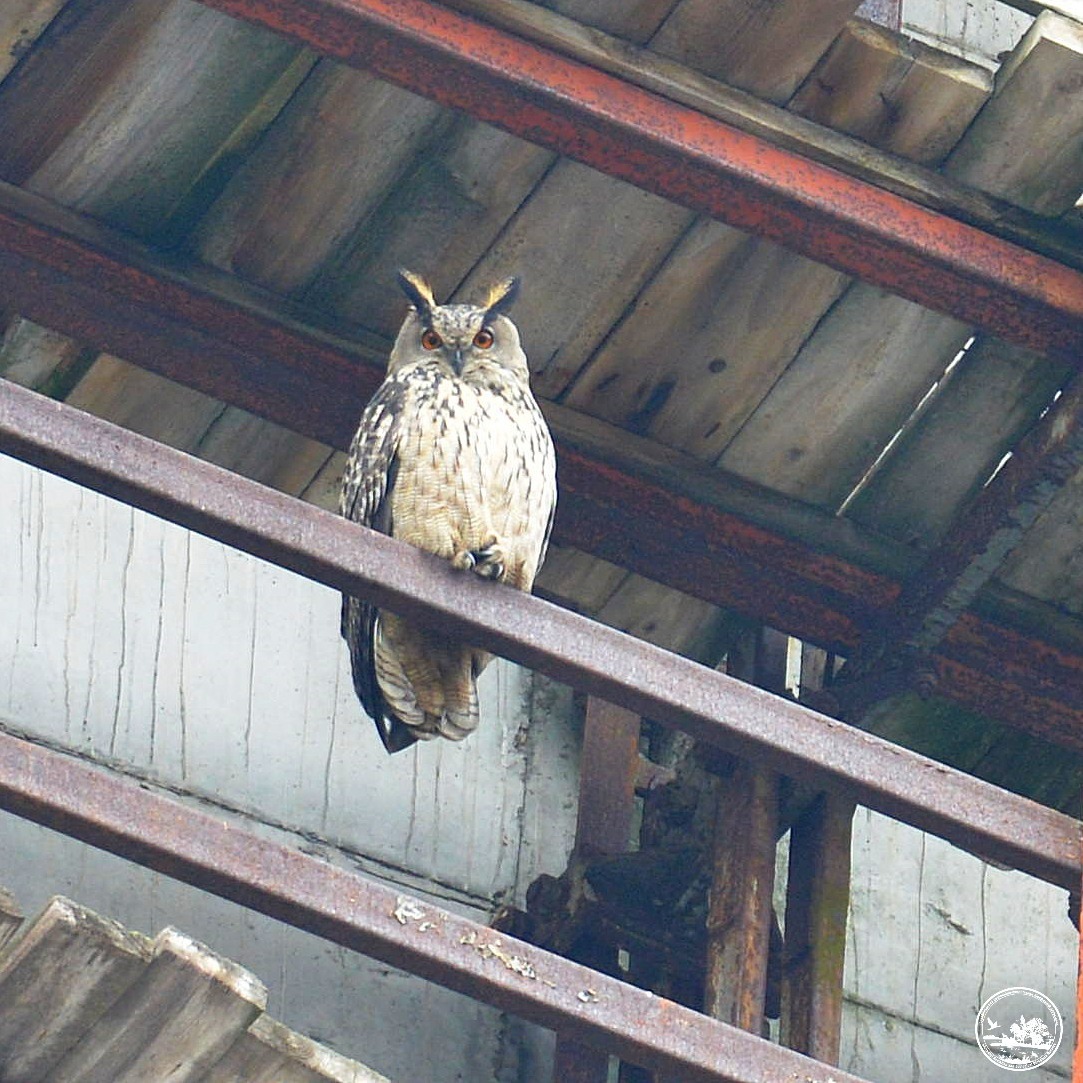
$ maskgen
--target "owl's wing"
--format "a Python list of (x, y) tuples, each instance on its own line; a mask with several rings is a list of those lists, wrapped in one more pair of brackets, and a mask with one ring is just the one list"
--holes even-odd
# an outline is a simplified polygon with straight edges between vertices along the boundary
[[(382, 384), (364, 411), (351, 447), (344, 474), (339, 511), (346, 518), (388, 535), (392, 535), (391, 498), (397, 475), (397, 449), (408, 405), (405, 385), (401, 381), (387, 380)], [(378, 610), (368, 602), (343, 594), (341, 633), (348, 646), (354, 687), (359, 700), (375, 723), (382, 742), (389, 754), (404, 749), (416, 741), (410, 729), (389, 713), (377, 679), (375, 667), (375, 639)]]

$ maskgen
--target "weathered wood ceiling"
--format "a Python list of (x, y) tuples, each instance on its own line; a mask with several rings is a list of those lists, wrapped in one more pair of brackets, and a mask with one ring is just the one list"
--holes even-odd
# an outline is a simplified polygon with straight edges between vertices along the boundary
[[(700, 506), (720, 508), (765, 534), (766, 578), (776, 537), (806, 548), (809, 563), (843, 561), (840, 580), (829, 585), (880, 610), (961, 525), (988, 480), (1069, 382), (1075, 364), (1027, 350), (653, 195), (191, 0), (19, 0), (0, 9), (0, 202), (28, 217), (115, 248), (123, 259), (168, 273), (260, 306), (285, 327), (315, 325), (373, 357), (395, 332), (404, 308), (392, 271), (402, 264), (429, 275), (439, 296), (464, 296), (510, 272), (526, 285), (516, 312), (540, 393), (564, 444)], [(757, 8), (714, 0), (556, 0), (544, 7), (511, 0), (459, 0), (451, 5), (801, 152), (1078, 267), (1083, 265), (1076, 201), (1083, 186), (1083, 28), (1046, 12), (994, 72), (854, 17), (856, 0), (779, 0)], [(312, 425), (306, 404), (247, 412), (259, 400), (239, 384), (231, 395), (183, 364), (100, 352), (105, 343), (66, 311), (32, 299), (38, 282), (5, 262), (6, 331), (0, 358), (2, 375), (303, 498), (330, 505), (343, 459), (330, 430)], [(1010, 553), (972, 604), (967, 627), (994, 656), (1042, 660), (1041, 697), (986, 695), (975, 684), (953, 698), (1034, 732), (1049, 700), (1061, 711), (1049, 732), (1064, 739), (1083, 718), (1083, 566), (1078, 554), (1083, 502), (1078, 475), (1042, 495), (1036, 522), (1018, 525)], [(712, 663), (722, 656), (735, 611), (829, 647), (853, 647), (859, 638), (802, 616), (798, 587), (789, 606), (774, 597), (817, 575), (780, 563), (773, 588), (682, 578), (676, 549), (666, 568), (584, 529), (598, 544), (555, 548), (539, 588), (601, 619)], [(642, 509), (627, 505), (621, 512), (627, 540)], [(992, 626), (1005, 628), (1003, 642), (988, 646)]]

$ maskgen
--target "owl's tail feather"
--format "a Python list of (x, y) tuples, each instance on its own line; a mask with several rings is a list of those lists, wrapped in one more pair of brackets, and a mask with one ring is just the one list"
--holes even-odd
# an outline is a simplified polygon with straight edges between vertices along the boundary
[(479, 717), (477, 692), (473, 676), (477, 670), (474, 652), (390, 616), (381, 616), (374, 642), (375, 670), (386, 712), (409, 730), (411, 736), (424, 740), (440, 736), (457, 741), (462, 740), (477, 728)]
[(418, 701), (414, 686), (404, 670), (398, 653), (382, 633), (379, 625), (374, 643), (375, 669), (380, 690), (387, 710), (400, 721), (415, 730), (417, 736), (426, 736), (426, 713)]
[(479, 710), (477, 690), (467, 655), (467, 664), (457, 676), (452, 685), (445, 684), (445, 710), (438, 724), (440, 734), (446, 738), (456, 741), (462, 740), (474, 731), (479, 723)]

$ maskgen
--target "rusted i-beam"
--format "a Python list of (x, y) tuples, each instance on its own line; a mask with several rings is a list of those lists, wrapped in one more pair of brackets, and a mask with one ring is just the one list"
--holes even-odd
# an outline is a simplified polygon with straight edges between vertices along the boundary
[(935, 211), (820, 164), (594, 68), (427, 0), (203, 0), (205, 4), (281, 33), (335, 59), (373, 71), (376, 75), (693, 209), (773, 241), (922, 304), (1032, 348), (1077, 356), (1083, 354), (1083, 274)]
[(754, 1038), (680, 1006), (259, 835), (237, 822), (210, 815), (159, 795), (114, 774), (0, 731), (0, 807), (344, 946), (391, 964), (547, 1027), (558, 1028), (642, 1065), (696, 1083), (755, 1083), (763, 1079), (800, 1079), (815, 1083), (862, 1083), (852, 1076)]
[(1081, 870), (1079, 822), (916, 754), (539, 599), (456, 572), (443, 561), (309, 505), (21, 388), (0, 380), (0, 450), (333, 587), (361, 597), (557, 678), (580, 689), (793, 777), (838, 790), (865, 805), (943, 837), (965, 848), (1074, 890)]
[(955, 519), (946, 536), (904, 586), (900, 595), (880, 621), (887, 654), (900, 645), (925, 654), (937, 647), (987, 581), (992, 578), (1053, 499), (1083, 468), (1083, 373), (1078, 375), (1014, 449), (1011, 457)]
[[(19, 189), (0, 183), (0, 301), (21, 314), (174, 380), (336, 447), (346, 447), (362, 406), (382, 377), (385, 344), (316, 325), (286, 305), (213, 269), (167, 259), (114, 232)], [(858, 645), (862, 633), (897, 596), (898, 579), (875, 569), (887, 559), (883, 549), (850, 525), (682, 458), (676, 467), (595, 438), (586, 419), (555, 406), (548, 408), (558, 450), (561, 495), (553, 538), (613, 561), (653, 580), (847, 655)], [(965, 613), (935, 654), (940, 693), (967, 707), (1069, 747), (1083, 747), (1083, 658), (1032, 634), (1021, 634), (997, 619)]]

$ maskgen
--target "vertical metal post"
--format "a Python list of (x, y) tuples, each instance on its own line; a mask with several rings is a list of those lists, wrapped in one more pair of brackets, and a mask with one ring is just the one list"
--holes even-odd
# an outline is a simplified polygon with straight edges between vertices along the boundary
[(852, 800), (822, 793), (791, 829), (785, 929), (785, 951), (782, 997), (781, 1043), (825, 1063), (837, 1064), (841, 1026), (843, 973), (850, 879), (852, 822), (855, 806)]
[[(576, 849), (578, 856), (587, 858), (625, 853), (629, 846), (639, 759), (640, 718), (633, 713), (591, 696), (587, 705), (581, 760)], [(609, 1059), (608, 1054), (558, 1034), (553, 1076), (554, 1083), (607, 1083)]]

